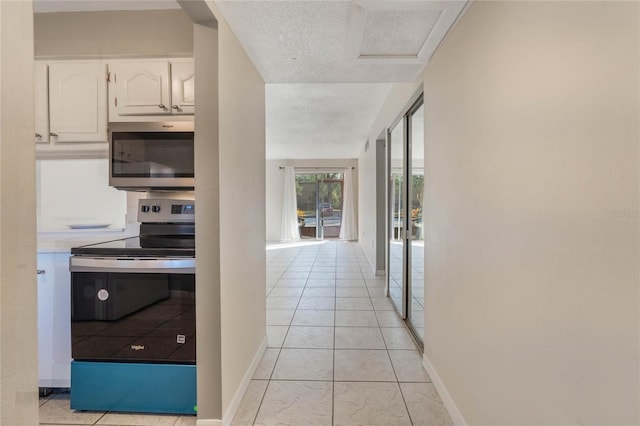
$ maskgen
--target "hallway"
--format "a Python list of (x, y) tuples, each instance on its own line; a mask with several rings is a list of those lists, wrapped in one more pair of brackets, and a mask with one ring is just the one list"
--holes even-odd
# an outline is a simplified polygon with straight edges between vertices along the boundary
[(339, 241), (324, 241), (284, 245), (270, 245), (267, 250), (267, 320), (268, 348), (257, 370), (234, 420), (233, 425), (311, 424), (360, 425), (449, 425), (451, 421), (421, 364), (421, 356), (408, 332), (384, 294), (385, 280), (370, 273), (370, 267), (358, 244)]

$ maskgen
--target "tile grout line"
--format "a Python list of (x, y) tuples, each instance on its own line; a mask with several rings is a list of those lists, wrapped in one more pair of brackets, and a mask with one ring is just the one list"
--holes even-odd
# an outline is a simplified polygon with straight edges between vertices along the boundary
[(94, 425), (98, 425), (98, 424), (100, 421), (101, 420), (106, 416), (108, 412), (104, 412), (93, 424)]
[(336, 259), (334, 267), (334, 294), (333, 335), (333, 360), (332, 383), (331, 404), (332, 408), (331, 419), (331, 424), (334, 425), (335, 423), (335, 383), (336, 373), (335, 369), (336, 361), (336, 337), (337, 303), (337, 248), (336, 250)]
[[(336, 374), (335, 370), (336, 354), (337, 349), (336, 348), (337, 308), (337, 281), (338, 277), (337, 264), (338, 264), (336, 255), (334, 285), (334, 307), (333, 330), (334, 328), (333, 343), (333, 380), (331, 380), (332, 384), (332, 423), (334, 423), (335, 409), (335, 384)], [(372, 305), (372, 312), (376, 321), (376, 327), (378, 330), (384, 343), (384, 348), (378, 349), (387, 351), (387, 355), (392, 365), (392, 371), (394, 371), (395, 382), (403, 398), (403, 402), (409, 416), (410, 421), (412, 421), (409, 414), (404, 395), (399, 387), (398, 377), (390, 357), (389, 347), (383, 334), (382, 333), (382, 325), (377, 313), (378, 311)], [(362, 273), (362, 266), (359, 264), (361, 278), (365, 281), (365, 287), (367, 290), (367, 296), (371, 304), (373, 305), (373, 297), (371, 294)], [(357, 381), (347, 380), (350, 382), (373, 383), (378, 381)], [(312, 267), (316, 265), (321, 253), (316, 253), (316, 261)], [(300, 308), (299, 303), (294, 311), (294, 317)], [(303, 296), (308, 284), (307, 282), (304, 287)], [(293, 326), (293, 318), (289, 324), (289, 327)], [(346, 268), (345, 272), (350, 274), (349, 268)], [(406, 327), (403, 322), (402, 326), (406, 329)], [(381, 382), (384, 383), (394, 383), (392, 382)], [(310, 274), (307, 278), (310, 279)], [(359, 310), (354, 311), (358, 312)]]
[[(297, 306), (294, 310), (294, 314), (289, 324), (287, 327), (287, 331), (278, 350), (278, 354), (275, 361), (270, 375), (266, 386), (257, 409), (253, 417), (252, 425), (255, 424), (261, 408), (272, 381), (272, 378), (274, 373), (281, 353), (283, 348), (284, 342), (287, 336), (297, 309)], [(287, 271), (302, 251), (301, 249), (291, 262), (287, 268)], [(303, 289), (303, 293), (306, 286), (306, 280)]]
[[(378, 321), (379, 329), (385, 343), (386, 351), (393, 370), (394, 374), (396, 378), (396, 385), (401, 397), (407, 414), (412, 425), (415, 425), (413, 420), (410, 412), (403, 392), (401, 387), (396, 368), (390, 355), (390, 350), (383, 333), (382, 332), (382, 327), (378, 318), (378, 316), (376, 313), (376, 318)], [(389, 296), (385, 296), (385, 298), (390, 298)], [(403, 320), (403, 325), (405, 325)]]

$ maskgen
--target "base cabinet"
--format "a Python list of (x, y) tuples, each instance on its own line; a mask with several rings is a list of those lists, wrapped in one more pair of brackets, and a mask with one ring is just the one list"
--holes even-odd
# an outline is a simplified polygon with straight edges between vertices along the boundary
[(38, 338), (39, 372), (39, 387), (48, 388), (70, 388), (71, 364), (70, 285), (69, 258), (70, 252), (62, 252), (58, 253), (38, 253), (38, 279), (37, 283), (38, 291)]

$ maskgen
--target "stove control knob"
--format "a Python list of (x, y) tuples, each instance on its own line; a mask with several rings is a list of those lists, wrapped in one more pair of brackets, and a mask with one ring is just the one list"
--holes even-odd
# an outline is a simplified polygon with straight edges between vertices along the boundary
[(155, 205), (153, 206), (152, 207), (152, 212), (156, 213), (160, 212), (160, 206), (156, 205)]
[(149, 212), (150, 208), (150, 207), (146, 205), (142, 205), (141, 208), (141, 212), (145, 213)]

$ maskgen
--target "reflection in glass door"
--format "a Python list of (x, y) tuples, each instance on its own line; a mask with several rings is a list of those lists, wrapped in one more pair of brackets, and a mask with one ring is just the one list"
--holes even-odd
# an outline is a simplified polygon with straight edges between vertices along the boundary
[(418, 342), (422, 342), (424, 331), (424, 244), (423, 210), (424, 192), (424, 114), (422, 95), (388, 133), (389, 147), (389, 239), (389, 295), (397, 311), (406, 322)]
[(424, 114), (422, 99), (409, 111), (408, 122), (410, 131), (409, 158), (410, 165), (409, 174), (409, 187), (408, 206), (410, 221), (409, 243), (410, 261), (409, 265), (410, 271), (408, 283), (410, 284), (408, 295), (410, 299), (407, 320), (409, 327), (414, 333), (420, 342), (424, 333), (424, 237), (423, 216), (424, 182)]
[(297, 195), (298, 217), (301, 238), (323, 239), (328, 238), (339, 238), (342, 221), (343, 191), (343, 173), (296, 173), (296, 189)]
[(389, 260), (389, 295), (397, 310), (404, 319), (406, 315), (406, 310), (403, 302), (404, 298), (403, 290), (405, 257), (404, 228), (406, 221), (404, 217), (405, 211), (403, 207), (405, 197), (404, 184), (404, 122), (401, 120), (390, 133), (389, 156), (390, 163), (389, 200), (390, 211)]

